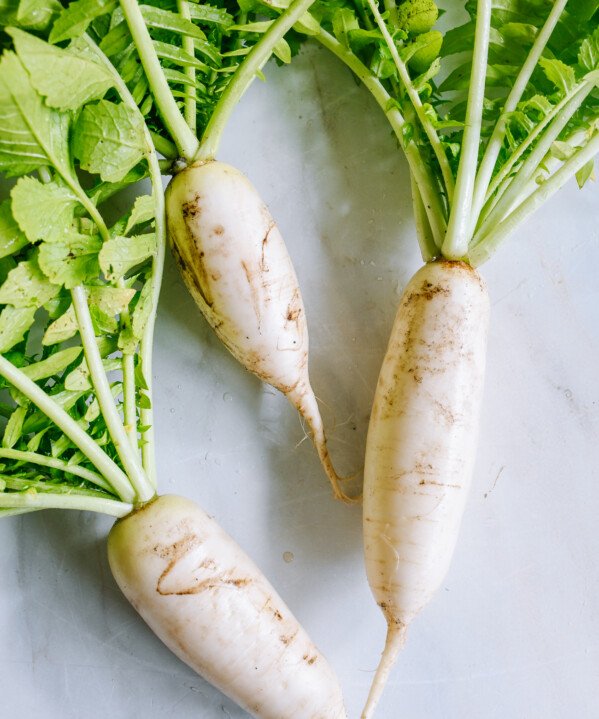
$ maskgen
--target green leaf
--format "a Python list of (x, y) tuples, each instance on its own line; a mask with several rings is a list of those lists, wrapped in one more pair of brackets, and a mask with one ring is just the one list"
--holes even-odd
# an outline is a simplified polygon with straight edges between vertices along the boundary
[(118, 236), (104, 243), (99, 256), (100, 266), (107, 279), (112, 282), (122, 277), (132, 268), (140, 264), (156, 253), (156, 239), (154, 233), (129, 237)]
[(41, 239), (50, 242), (59, 240), (67, 233), (71, 232), (74, 219), (74, 211), (79, 205), (79, 201), (69, 188), (55, 182), (44, 184), (32, 177), (20, 178), (11, 193), (12, 203), (12, 211), (15, 219), (29, 241), (35, 242)]
[(131, 229), (136, 225), (146, 223), (153, 219), (155, 214), (154, 200), (151, 195), (144, 195), (136, 198), (133, 208), (127, 222), (125, 229), (125, 234), (128, 234)]
[(113, 79), (106, 69), (90, 59), (53, 46), (21, 30), (12, 28), (8, 32), (13, 38), (18, 56), (29, 72), (31, 83), (37, 91), (45, 97), (48, 106), (64, 110), (73, 110), (92, 100), (101, 98), (113, 84)]
[(583, 188), (586, 183), (590, 180), (595, 180), (594, 170), (595, 162), (595, 158), (592, 158), (589, 162), (584, 165), (576, 174), (576, 178), (579, 188)]
[[(135, 290), (131, 288), (117, 288), (109, 286), (101, 287), (88, 287), (88, 298), (90, 309), (97, 308), (103, 313), (113, 318), (127, 308), (135, 295)], [(49, 325), (42, 340), (42, 345), (49, 346), (64, 341), (74, 336), (78, 331), (78, 325), (72, 304), (61, 316)], [(113, 351), (114, 347), (110, 346), (108, 351)]]
[(292, 56), (291, 48), (285, 39), (286, 38), (281, 38), (275, 45), (273, 49), (273, 53), (282, 63), (288, 64), (291, 62)]
[(31, 85), (28, 73), (15, 54), (7, 51), (3, 55), (0, 61), (0, 171), (8, 175), (22, 175), (44, 166), (54, 165), (64, 177), (71, 175), (68, 141), (69, 115), (49, 108)]
[(2, 441), (2, 448), (12, 448), (17, 443), (23, 432), (23, 424), (29, 409), (28, 407), (17, 407), (11, 415), (7, 423)]
[(123, 21), (114, 26), (102, 39), (99, 46), (102, 51), (109, 57), (113, 57), (128, 50), (132, 44), (132, 40), (127, 23)]
[(20, 309), (29, 307), (38, 308), (57, 295), (61, 288), (51, 283), (42, 272), (35, 260), (27, 260), (19, 263), (8, 275), (7, 279), (0, 288), (0, 304), (9, 304)]
[(550, 59), (542, 57), (539, 61), (539, 64), (543, 70), (546, 77), (557, 89), (566, 94), (572, 90), (576, 83), (576, 78), (574, 69), (557, 59)]
[(107, 200), (121, 190), (143, 179), (148, 175), (147, 166), (143, 165), (138, 165), (128, 172), (122, 180), (116, 183), (104, 182), (100, 182), (88, 193), (94, 204), (99, 205)]
[(58, 0), (20, 0), (17, 15), (17, 22), (19, 26), (29, 28), (36, 31), (45, 31), (49, 26), (53, 20), (62, 10), (62, 6)]
[[(93, 389), (89, 369), (84, 358), (81, 363), (65, 377), (65, 388), (71, 392), (76, 392)], [(115, 359), (104, 359), (102, 363), (106, 373), (120, 369), (121, 365), (121, 360), (117, 358)]]
[(20, 229), (11, 212), (11, 200), (6, 200), (0, 204), (0, 259), (14, 254), (24, 247), (28, 244), (27, 238)]
[(23, 340), (25, 334), (30, 328), (34, 321), (36, 307), (27, 307), (19, 308), (9, 305), (4, 308), (0, 314), (0, 353), (5, 353)]
[(565, 161), (571, 157), (575, 153), (575, 149), (566, 142), (560, 141), (553, 141), (551, 148), (551, 152), (552, 156), (561, 161)]
[(62, 242), (46, 242), (41, 245), (39, 252), (39, 265), (48, 278), (54, 283), (64, 285), (67, 289), (71, 289), (77, 285), (97, 277), (99, 273), (98, 254), (102, 246), (102, 240), (97, 236), (72, 233), (64, 238)]
[(168, 60), (173, 63), (185, 67), (190, 66), (202, 70), (208, 70), (208, 66), (196, 58), (179, 47), (174, 45), (159, 41), (154, 41), (153, 44), (159, 58)]
[(599, 68), (599, 26), (590, 37), (587, 38), (582, 42), (578, 57), (578, 62), (585, 70), (590, 72), (598, 68)]
[(75, 125), (72, 146), (74, 155), (78, 158), (83, 169), (95, 174), (99, 174), (102, 179), (109, 182), (120, 182), (132, 168), (140, 162), (146, 151), (143, 120), (135, 112), (124, 105), (102, 100), (95, 104), (87, 105), (81, 113)]
[(345, 7), (337, 9), (333, 16), (333, 33), (340, 42), (347, 47), (350, 47), (349, 37), (350, 31), (359, 30), (359, 24), (354, 10)]
[(146, 5), (141, 5), (140, 9), (146, 24), (150, 27), (182, 34), (191, 37), (203, 40), (207, 39), (205, 33), (190, 21), (185, 19), (177, 13)]
[(195, 2), (189, 2), (188, 7), (192, 20), (198, 20), (203, 23), (222, 25), (225, 28), (229, 28), (233, 23), (233, 17), (223, 8), (213, 7), (210, 5), (195, 4)]
[(507, 23), (498, 29), (499, 31), (504, 38), (514, 44), (520, 43), (526, 46), (531, 46), (534, 42), (538, 34), (538, 30), (534, 25), (526, 23)]
[(113, 11), (117, 5), (117, 0), (77, 0), (70, 4), (61, 14), (56, 21), (50, 34), (49, 41), (52, 43), (57, 43), (69, 39), (81, 36), (87, 29), (90, 23), (96, 18)]
[(153, 298), (152, 285), (150, 282), (146, 282), (143, 287), (132, 315), (130, 327), (123, 330), (119, 337), (119, 348), (126, 354), (133, 354), (143, 336), (144, 331), (153, 306)]
[(104, 287), (93, 287), (88, 289), (88, 297), (90, 306), (96, 306), (108, 315), (113, 316), (120, 314), (128, 307), (136, 292), (133, 288), (118, 288), (106, 286)]
[(37, 381), (51, 377), (62, 372), (78, 358), (82, 351), (82, 347), (78, 346), (69, 348), (56, 352), (43, 360), (21, 367), (21, 370), (30, 380)]
[(42, 339), (43, 346), (50, 346), (71, 338), (78, 332), (78, 325), (73, 305), (71, 305), (66, 312), (48, 326)]

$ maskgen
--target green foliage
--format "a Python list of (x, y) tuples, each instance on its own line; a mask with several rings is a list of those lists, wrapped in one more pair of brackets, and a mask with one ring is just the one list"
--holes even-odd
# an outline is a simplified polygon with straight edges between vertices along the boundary
[(82, 110), (74, 127), (72, 145), (73, 155), (79, 160), (81, 167), (92, 173), (97, 174), (106, 182), (120, 182), (128, 172), (140, 162), (147, 148), (142, 118), (124, 105), (102, 100), (97, 103), (88, 105)]
[[(37, 20), (17, 21), (26, 3), (21, 2), (10, 16), (12, 47), (0, 58), (0, 171), (18, 177), (9, 198), (0, 204), (0, 354), (41, 389), (53, 405), (65, 411), (116, 466), (122, 462), (98, 402), (96, 378), (83, 357), (80, 320), (71, 301), (71, 291), (85, 286), (89, 316), (114, 402), (120, 410), (123, 400), (122, 350), (138, 355), (144, 326), (153, 315), (155, 238), (151, 226), (155, 215), (154, 195), (141, 195), (116, 223), (122, 233), (112, 238), (96, 204), (147, 175), (150, 146), (142, 115), (115, 92), (115, 77), (82, 33), (116, 10), (116, 2), (78, 0), (64, 9), (51, 3), (38, 7)], [(100, 476), (101, 490), (92, 481), (42, 462), (60, 457), (87, 476), (95, 477), (93, 461), (38, 406), (0, 377), (8, 420), (2, 434), (2, 449), (37, 454), (22, 461), (2, 460), (3, 487), (0, 491), (0, 508), (3, 494), (36, 491), (119, 498)], [(135, 386), (136, 413), (140, 416), (149, 402)], [(141, 263), (144, 271), (124, 281), (123, 274)], [(81, 176), (84, 169), (88, 185), (91, 173), (91, 190), (83, 190)], [(57, 45), (44, 41), (49, 34)], [(147, 234), (128, 236), (132, 230)], [(19, 28), (35, 29), (35, 35)], [(0, 14), (2, 23), (9, 16)]]
[(74, 110), (89, 101), (103, 97), (113, 84), (113, 80), (108, 71), (90, 58), (70, 51), (57, 48), (21, 30), (10, 28), (9, 33), (13, 39), (18, 56), (30, 75), (32, 85), (44, 98), (48, 106), (62, 110)]

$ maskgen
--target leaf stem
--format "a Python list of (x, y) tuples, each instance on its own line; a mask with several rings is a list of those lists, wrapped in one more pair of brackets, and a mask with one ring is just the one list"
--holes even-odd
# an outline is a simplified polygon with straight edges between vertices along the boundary
[(454, 177), (446, 153), (436, 130), (425, 112), (419, 95), (412, 82), (405, 64), (400, 56), (396, 45), (379, 10), (376, 0), (368, 0), (369, 5), (395, 64), (401, 81), (404, 86), (421, 125), (428, 139), (439, 164), (443, 178), (446, 193), (449, 203), (451, 204), (454, 192)]
[(131, 502), (134, 498), (134, 491), (128, 478), (120, 468), (78, 424), (74, 419), (34, 382), (27, 377), (16, 367), (0, 354), (0, 374), (11, 384), (30, 400), (51, 420), (61, 429), (64, 433), (88, 458), (91, 462), (111, 484), (117, 494), (126, 502)]
[[(186, 122), (194, 136), (196, 136), (197, 130), (197, 122), (196, 91), (196, 70), (192, 65), (184, 67), (184, 73), (191, 81), (194, 85), (185, 86), (185, 94), (184, 115)], [(191, 21), (191, 14), (187, 0), (177, 0), (177, 8), (179, 13), (182, 18)], [(182, 49), (195, 58), (195, 47), (193, 38), (184, 35), (182, 39)]]
[(107, 514), (116, 517), (124, 517), (132, 511), (133, 506), (125, 502), (97, 497), (89, 497), (81, 495), (42, 493), (34, 491), (25, 491), (23, 492), (0, 492), (0, 508), (12, 508), (24, 510), (47, 509), (51, 508), (84, 510)]
[[(156, 255), (153, 260), (151, 275), (145, 282), (152, 282), (152, 308), (146, 323), (140, 345), (140, 359), (142, 371), (148, 387), (147, 391), (150, 401), (150, 407), (140, 408), (140, 417), (141, 425), (146, 428), (142, 433), (142, 464), (148, 479), (155, 489), (157, 485), (157, 478), (155, 452), (155, 436), (153, 422), (152, 397), (152, 358), (153, 340), (157, 309), (162, 280), (167, 239), (164, 192), (161, 169), (151, 135), (144, 121), (144, 129), (147, 146), (146, 157), (153, 194), (155, 214), (155, 233), (157, 245)], [(128, 88), (110, 61), (92, 40), (86, 35), (86, 40), (108, 71), (113, 75), (116, 87), (123, 101), (131, 110), (141, 114)]]
[(565, 7), (568, 0), (555, 0), (554, 4), (526, 59), (506, 100), (503, 111), (498, 120), (488, 143), (476, 177), (472, 205), (472, 215), (474, 225), (483, 206), (489, 185), (505, 135), (509, 113), (513, 112), (520, 101), (532, 74)]
[(115, 493), (113, 487), (99, 474), (79, 465), (69, 463), (59, 459), (42, 455), (38, 453), (5, 448), (0, 448), (0, 458), (12, 459), (18, 462), (26, 462), (58, 470), (64, 473), (71, 474), (79, 477), (97, 486), (110, 493)]
[(439, 255), (439, 249), (435, 242), (419, 188), (412, 173), (410, 173), (413, 206), (418, 240), (421, 252), (422, 258), (425, 263), (429, 262)]
[(181, 113), (165, 77), (139, 6), (137, 0), (119, 0), (128, 26), (137, 50), (159, 112), (182, 157), (191, 162), (198, 148), (198, 141), (195, 135), (189, 127)]
[(588, 143), (577, 151), (547, 180), (542, 184), (507, 217), (492, 229), (490, 233), (480, 239), (470, 252), (470, 261), (475, 266), (479, 266), (491, 257), (501, 243), (522, 223), (569, 181), (588, 162), (599, 152), (599, 131)]
[(442, 248), (443, 256), (451, 260), (460, 260), (466, 256), (471, 235), (471, 211), (482, 124), (482, 113), (484, 99), (491, 20), (492, 0), (478, 0), (474, 48), (464, 131), (454, 199), (451, 210), (447, 233)]
[(162, 281), (167, 240), (164, 191), (162, 183), (162, 176), (156, 155), (153, 151), (148, 158), (150, 177), (152, 185), (155, 210), (155, 218), (156, 254), (153, 260), (151, 275), (146, 281), (152, 283), (152, 309), (146, 322), (140, 345), (140, 358), (142, 371), (148, 387), (147, 391), (150, 398), (150, 407), (140, 407), (140, 416), (141, 424), (147, 428), (142, 434), (143, 441), (142, 448), (142, 463), (148, 477), (153, 486), (157, 486), (155, 451), (155, 439), (152, 394), (153, 381), (152, 370), (152, 354), (154, 333), (158, 304)]
[(294, 0), (279, 16), (272, 24), (256, 45), (252, 48), (231, 79), (210, 118), (203, 135), (200, 146), (193, 161), (209, 161), (215, 158), (223, 131), (233, 110), (258, 73), (271, 56), (274, 48), (279, 41), (307, 11), (315, 0)]
[(144, 472), (136, 454), (132, 450), (126, 432), (118, 412), (102, 362), (95, 335), (89, 310), (86, 289), (80, 285), (71, 290), (71, 294), (85, 356), (93, 386), (108, 430), (120, 459), (140, 502), (149, 501), (154, 495), (154, 491)]
[[(165, 158), (169, 160), (173, 160), (177, 158), (178, 154), (178, 150), (174, 143), (171, 142), (157, 133), (150, 130), (149, 133), (152, 142), (156, 150)], [(136, 103), (134, 108), (137, 108)]]

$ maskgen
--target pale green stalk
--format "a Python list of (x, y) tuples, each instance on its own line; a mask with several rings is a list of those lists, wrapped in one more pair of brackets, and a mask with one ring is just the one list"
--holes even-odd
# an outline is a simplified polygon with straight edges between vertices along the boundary
[(398, 21), (397, 6), (395, 0), (384, 0), (385, 9), (388, 14), (391, 25), (395, 28), (397, 28), (399, 23)]
[(87, 456), (90, 461), (110, 483), (118, 495), (126, 502), (132, 502), (135, 495), (129, 479), (121, 469), (79, 425), (74, 419), (34, 382), (4, 357), (0, 354), (0, 374), (44, 413), (50, 420), (54, 422), (73, 443)]
[(139, 449), (137, 430), (136, 384), (135, 377), (135, 358), (133, 354), (129, 353), (123, 353), (122, 360), (123, 382), (123, 403), (124, 429), (132, 450), (137, 454)]
[(592, 85), (584, 85), (567, 104), (567, 109), (556, 115), (543, 134), (514, 177), (510, 179), (505, 191), (488, 214), (480, 224), (475, 236), (475, 243), (477, 238), (486, 234), (488, 229), (499, 223), (516, 203), (527, 184), (534, 176), (546, 155), (550, 150), (553, 143), (593, 89)]
[(395, 64), (401, 81), (404, 86), (421, 125), (429, 141), (440, 167), (445, 187), (445, 191), (450, 205), (454, 194), (454, 178), (445, 150), (436, 130), (425, 112), (419, 95), (412, 82), (405, 64), (400, 56), (396, 45), (379, 10), (376, 0), (368, 0), (369, 5)]
[(505, 103), (503, 111), (496, 124), (488, 144), (476, 177), (472, 205), (472, 231), (485, 201), (489, 185), (501, 148), (505, 136), (509, 114), (515, 110), (520, 100), (556, 25), (559, 20), (568, 0), (555, 0), (553, 7), (544, 25), (537, 36), (533, 45), (517, 77)]
[(412, 173), (410, 173), (412, 196), (417, 235), (423, 261), (426, 263), (434, 259), (438, 254), (438, 248), (435, 242), (419, 188)]
[(72, 495), (45, 493), (30, 491), (24, 492), (0, 492), (0, 508), (11, 508), (24, 510), (53, 508), (83, 510), (97, 512), (120, 518), (130, 514), (134, 505), (119, 501), (97, 497), (91, 497), (80, 495)]
[(475, 175), (478, 162), (478, 156), (481, 132), (483, 102), (484, 102), (492, 4), (492, 0), (478, 0), (474, 49), (465, 123), (454, 199), (451, 209), (447, 233), (442, 248), (444, 257), (451, 260), (461, 260), (467, 255), (469, 242), (471, 238), (470, 227)]
[[(149, 133), (151, 141), (157, 152), (169, 160), (173, 160), (177, 158), (178, 154), (178, 150), (174, 143), (172, 143), (157, 133), (150, 130)], [(137, 110), (137, 106), (134, 102), (136, 108)]]
[(150, 178), (152, 185), (155, 210), (155, 220), (156, 252), (152, 265), (151, 276), (146, 281), (152, 283), (152, 309), (146, 322), (140, 345), (140, 359), (142, 372), (148, 387), (147, 393), (150, 400), (150, 408), (140, 408), (140, 420), (142, 425), (147, 428), (142, 434), (144, 441), (142, 448), (142, 462), (147, 475), (154, 488), (157, 486), (157, 474), (156, 469), (154, 419), (152, 406), (152, 389), (153, 385), (152, 366), (152, 355), (154, 332), (164, 264), (166, 247), (166, 222), (164, 193), (161, 173), (156, 155), (153, 151), (148, 158)]
[(75, 464), (70, 464), (62, 460), (33, 452), (17, 450), (10, 448), (0, 448), (0, 458), (12, 459), (18, 462), (27, 462), (41, 466), (50, 468), (79, 477), (89, 482), (94, 484), (108, 492), (115, 493), (114, 487), (100, 475), (93, 471)]
[(315, 0), (295, 0), (279, 16), (273, 23), (257, 44), (252, 48), (231, 79), (211, 116), (203, 135), (200, 146), (194, 157), (194, 161), (209, 161), (215, 158), (223, 131), (234, 109), (259, 72), (269, 59), (277, 43), (307, 11)]
[(581, 148), (569, 159), (548, 179), (544, 182), (504, 220), (496, 226), (471, 249), (470, 260), (475, 267), (488, 260), (500, 244), (523, 222), (548, 200), (582, 169), (599, 151), (599, 132), (586, 145)]
[[(124, 424), (125, 431), (132, 449), (137, 454), (139, 450), (137, 431), (137, 412), (136, 391), (135, 368), (135, 358), (133, 353), (129, 352), (123, 352), (121, 362), (123, 377), (123, 402)], [(130, 329), (131, 325), (130, 309), (126, 308), (121, 311), (120, 318), (120, 326), (121, 330), (125, 330)], [(125, 285), (123, 278), (119, 278), (117, 286), (124, 289)]]
[(84, 496), (105, 499), (115, 499), (99, 489), (89, 489), (89, 488), (51, 481), (48, 478), (43, 480), (37, 479), (28, 479), (23, 477), (7, 474), (0, 474), (0, 482), (4, 483), (6, 488), (11, 490), (22, 491), (33, 490), (41, 492), (52, 492), (58, 494)]
[(417, 147), (413, 142), (404, 143), (403, 131), (406, 122), (399, 109), (381, 83), (355, 55), (335, 38), (321, 28), (310, 34), (334, 54), (355, 74), (369, 91), (386, 116), (398, 140), (406, 155), (410, 170), (416, 181), (421, 195), (435, 242), (440, 248), (446, 229), (446, 224), (444, 208), (433, 176), (427, 165), (423, 160)]
[[(196, 72), (194, 66), (188, 66), (184, 68), (184, 73), (192, 82), (194, 86), (185, 86), (184, 116), (187, 124), (194, 136), (196, 136), (197, 128), (196, 86)], [(177, 7), (179, 15), (185, 19), (191, 21), (191, 15), (187, 0), (177, 0)], [(187, 36), (183, 36), (182, 41), (182, 47), (186, 52), (195, 57), (195, 47), (193, 38)]]
[(82, 344), (91, 379), (100, 408), (118, 455), (129, 477), (131, 483), (136, 492), (138, 500), (142, 502), (151, 499), (155, 493), (145, 474), (136, 454), (132, 449), (112, 394), (108, 380), (103, 368), (102, 359), (98, 348), (88, 305), (86, 289), (80, 285), (70, 290)]
[[(155, 453), (155, 439), (152, 403), (152, 354), (154, 330), (164, 265), (166, 245), (166, 229), (164, 191), (162, 181), (162, 174), (151, 135), (144, 121), (143, 125), (147, 145), (146, 156), (153, 193), (155, 212), (155, 231), (157, 250), (152, 265), (151, 275), (146, 281), (152, 283), (152, 309), (146, 323), (140, 345), (140, 360), (142, 371), (148, 387), (147, 393), (150, 400), (150, 408), (140, 408), (140, 424), (147, 428), (142, 433), (142, 464), (146, 474), (153, 487), (157, 488), (157, 477)], [(87, 35), (86, 40), (101, 62), (112, 75), (117, 89), (124, 103), (134, 112), (142, 116), (128, 88), (110, 61)]]
[(189, 161), (194, 157), (199, 144), (195, 133), (191, 131), (180, 111), (162, 70), (161, 66), (139, 6), (137, 0), (120, 0), (120, 4), (147, 78), (158, 110), (182, 157)]

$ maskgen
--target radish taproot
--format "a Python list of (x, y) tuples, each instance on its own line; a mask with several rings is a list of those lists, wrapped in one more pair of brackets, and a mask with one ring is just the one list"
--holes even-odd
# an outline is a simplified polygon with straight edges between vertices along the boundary
[[(394, 3), (366, 0), (362, 9), (332, 7), (303, 19), (295, 28), (326, 47), (360, 79), (385, 114), (409, 163), (418, 240), (425, 265), (409, 282), (400, 305), (375, 394), (366, 448), (364, 495), (364, 536), (366, 569), (372, 592), (388, 623), (387, 641), (362, 717), (371, 718), (408, 626), (443, 581), (455, 546), (473, 466), (484, 363), (488, 300), (476, 270), (523, 221), (574, 176), (582, 187), (593, 174), (593, 160), (599, 149), (599, 128), (596, 93), (599, 76), (599, 12), (594, 3), (577, 5), (560, 0), (542, 9), (535, 3), (520, 3), (517, 10), (496, 7), (491, 0), (464, 3), (470, 21), (447, 32), (444, 43), (432, 25), (437, 16), (434, 2), (409, 0), (396, 8)], [(525, 23), (532, 33), (524, 46), (515, 36), (513, 23)], [(437, 87), (436, 78), (443, 69), (445, 79)], [(453, 69), (453, 55), (463, 64)], [(503, 74), (506, 64), (514, 70)]]
[(337, 499), (352, 501), (342, 490), (328, 452), (322, 419), (308, 374), (308, 331), (304, 307), (296, 274), (279, 229), (253, 186), (243, 174), (232, 166), (216, 161), (202, 161), (184, 169), (171, 180), (166, 195), (168, 231), (174, 257), (187, 287), (201, 311), (225, 346), (244, 367), (283, 393), (308, 424), (317, 451)]
[(487, 291), (475, 270), (465, 263), (440, 261), (426, 264), (410, 280), (401, 299), (376, 389), (367, 436), (364, 483), (363, 529), (366, 570), (369, 584), (388, 624), (387, 641), (363, 717), (370, 717), (411, 621), (430, 600), (447, 574), (458, 533), (474, 465), (484, 373), (489, 306)]
[(261, 719), (344, 719), (346, 715), (339, 685), (331, 668), (287, 607), (247, 555), (202, 509), (189, 500), (173, 495), (163, 495), (116, 522), (108, 537), (108, 553), (111, 570), (121, 590), (154, 632), (177, 656), (252, 715)]
[[(307, 423), (324, 470), (330, 480), (335, 498), (348, 502), (357, 501), (341, 490), (339, 477), (334, 468), (327, 448), (324, 428), (317, 401), (309, 382), (307, 366), (308, 334), (304, 308), (296, 275), (282, 238), (268, 210), (255, 189), (240, 171), (215, 159), (223, 131), (231, 112), (270, 56), (279, 49), (285, 33), (303, 16), (315, 0), (295, 0), (283, 14), (268, 23), (248, 24), (248, 32), (264, 31), (263, 40), (254, 46), (230, 81), (212, 112), (199, 141), (195, 134), (195, 97), (188, 86), (185, 102), (185, 120), (173, 95), (164, 91), (167, 81), (161, 69), (157, 53), (135, 0), (120, 0), (146, 74), (153, 97), (180, 155), (173, 164), (174, 175), (167, 192), (167, 213), (170, 241), (184, 280), (200, 309), (221, 340), (244, 367), (285, 394)], [(194, 68), (188, 68), (188, 74), (193, 76)]]
[[(254, 715), (266, 719), (342, 719), (345, 715), (339, 685), (331, 669), (258, 569), (212, 519), (186, 499), (158, 496), (152, 394), (152, 344), (166, 245), (165, 197), (157, 146), (164, 155), (195, 152), (199, 144), (189, 125), (196, 115), (188, 111), (184, 122), (168, 82), (210, 87), (218, 97), (229, 78), (243, 76), (244, 60), (239, 65), (236, 35), (209, 31), (213, 24), (230, 27), (236, 19), (221, 7), (192, 18), (187, 2), (180, 2), (181, 15), (131, 0), (122, 0), (118, 9), (115, 3), (56, 5), (33, 28), (51, 42), (18, 28), (8, 28), (5, 37), (15, 48), (4, 50), (0, 63), (0, 169), (19, 178), (0, 208), (3, 239), (0, 287), (0, 374), (3, 390), (2, 475), (0, 479), (0, 517), (51, 508), (95, 511), (120, 519), (109, 535), (110, 562), (117, 582), (157, 634), (176, 653)], [(152, 194), (137, 197), (111, 227), (100, 204), (119, 190), (149, 176)], [(271, 31), (254, 45), (266, 61), (289, 25), (310, 3), (300, 0), (288, 14), (272, 20)], [(208, 37), (199, 44), (211, 63), (227, 70), (225, 79), (198, 58), (185, 39)], [(204, 118), (215, 108), (197, 103), (195, 92), (185, 93), (186, 107)], [(169, 66), (173, 58), (205, 75), (197, 82)], [(145, 22), (153, 28), (168, 22), (171, 30), (154, 44)], [(146, 118), (154, 104), (148, 86), (160, 96), (159, 111)], [(238, 7), (235, 17), (244, 23), (255, 17)], [(96, 183), (86, 191), (79, 178), (82, 171)], [(175, 44), (180, 32), (190, 53)], [(164, 69), (155, 48), (169, 59)], [(66, 40), (74, 41), (65, 48), (55, 45)]]

